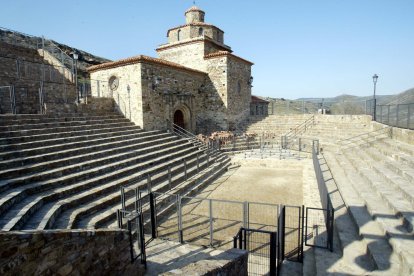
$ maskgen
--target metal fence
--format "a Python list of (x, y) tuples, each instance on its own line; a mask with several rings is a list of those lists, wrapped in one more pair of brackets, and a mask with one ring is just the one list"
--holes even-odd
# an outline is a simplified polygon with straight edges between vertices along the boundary
[(401, 128), (410, 129), (414, 129), (414, 102), (409, 104), (405, 104), (385, 105), (376, 105), (376, 121), (390, 126)]
[(368, 101), (364, 100), (360, 100), (354, 101), (350, 100), (336, 101), (326, 101), (322, 99), (308, 100), (295, 100), (281, 99), (279, 100), (270, 100), (268, 107), (268, 115), (282, 115), (305, 114), (313, 114), (322, 113), (338, 115), (346, 114), (349, 115), (366, 114), (367, 105)]

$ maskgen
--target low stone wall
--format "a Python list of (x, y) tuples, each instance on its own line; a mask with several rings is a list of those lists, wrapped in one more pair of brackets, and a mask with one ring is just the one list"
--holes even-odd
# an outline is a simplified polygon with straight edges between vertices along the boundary
[[(392, 139), (406, 143), (414, 145), (414, 130), (405, 129), (394, 127), (392, 127)], [(376, 122), (372, 122), (372, 129), (373, 131), (388, 127), (390, 127), (388, 125)]]
[(248, 275), (248, 252), (238, 249), (231, 249), (216, 256), (203, 260), (198, 261), (185, 266), (179, 269), (175, 269), (164, 273), (159, 275), (167, 276), (178, 275), (197, 275), (216, 276), (216, 275), (241, 276)]
[(78, 107), (78, 112), (83, 112), (88, 113), (86, 112), (98, 114), (105, 113), (110, 113), (115, 111), (115, 102), (113, 98), (102, 98), (92, 97), (87, 99), (87, 103), (80, 104)]
[(127, 231), (103, 230), (58, 230), (36, 231), (22, 231), (0, 232), (0, 275), (88, 275), (143, 275), (136, 262), (131, 265), (129, 245), (129, 235)]

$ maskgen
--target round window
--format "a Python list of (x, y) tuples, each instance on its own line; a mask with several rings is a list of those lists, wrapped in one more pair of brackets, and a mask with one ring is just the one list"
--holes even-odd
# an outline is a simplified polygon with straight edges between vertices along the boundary
[(111, 91), (115, 91), (118, 88), (119, 84), (119, 79), (115, 76), (111, 76), (109, 80), (109, 86)]

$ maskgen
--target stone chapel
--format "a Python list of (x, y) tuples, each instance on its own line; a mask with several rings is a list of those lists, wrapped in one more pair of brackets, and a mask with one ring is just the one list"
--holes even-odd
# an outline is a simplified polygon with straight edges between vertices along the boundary
[(224, 43), (224, 31), (214, 25), (205, 23), (205, 12), (194, 5), (185, 12), (186, 23), (167, 30), (168, 43), (159, 46), (156, 50), (158, 58), (140, 55), (112, 62), (103, 63), (89, 68), (92, 93), (93, 97), (113, 97), (119, 111), (136, 124), (146, 130), (167, 128), (172, 122), (190, 131), (198, 133), (207, 133), (218, 130), (235, 130), (250, 115), (251, 90), (252, 84), (251, 67), (254, 63), (233, 54), (231, 48)]

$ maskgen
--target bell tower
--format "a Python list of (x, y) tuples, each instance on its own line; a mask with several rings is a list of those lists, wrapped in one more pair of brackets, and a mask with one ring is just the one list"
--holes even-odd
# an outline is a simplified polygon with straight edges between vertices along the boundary
[(186, 20), (186, 24), (197, 23), (202, 22), (200, 23), (204, 23), (204, 20), (205, 12), (196, 6), (192, 6), (192, 7), (188, 9), (185, 13)]

